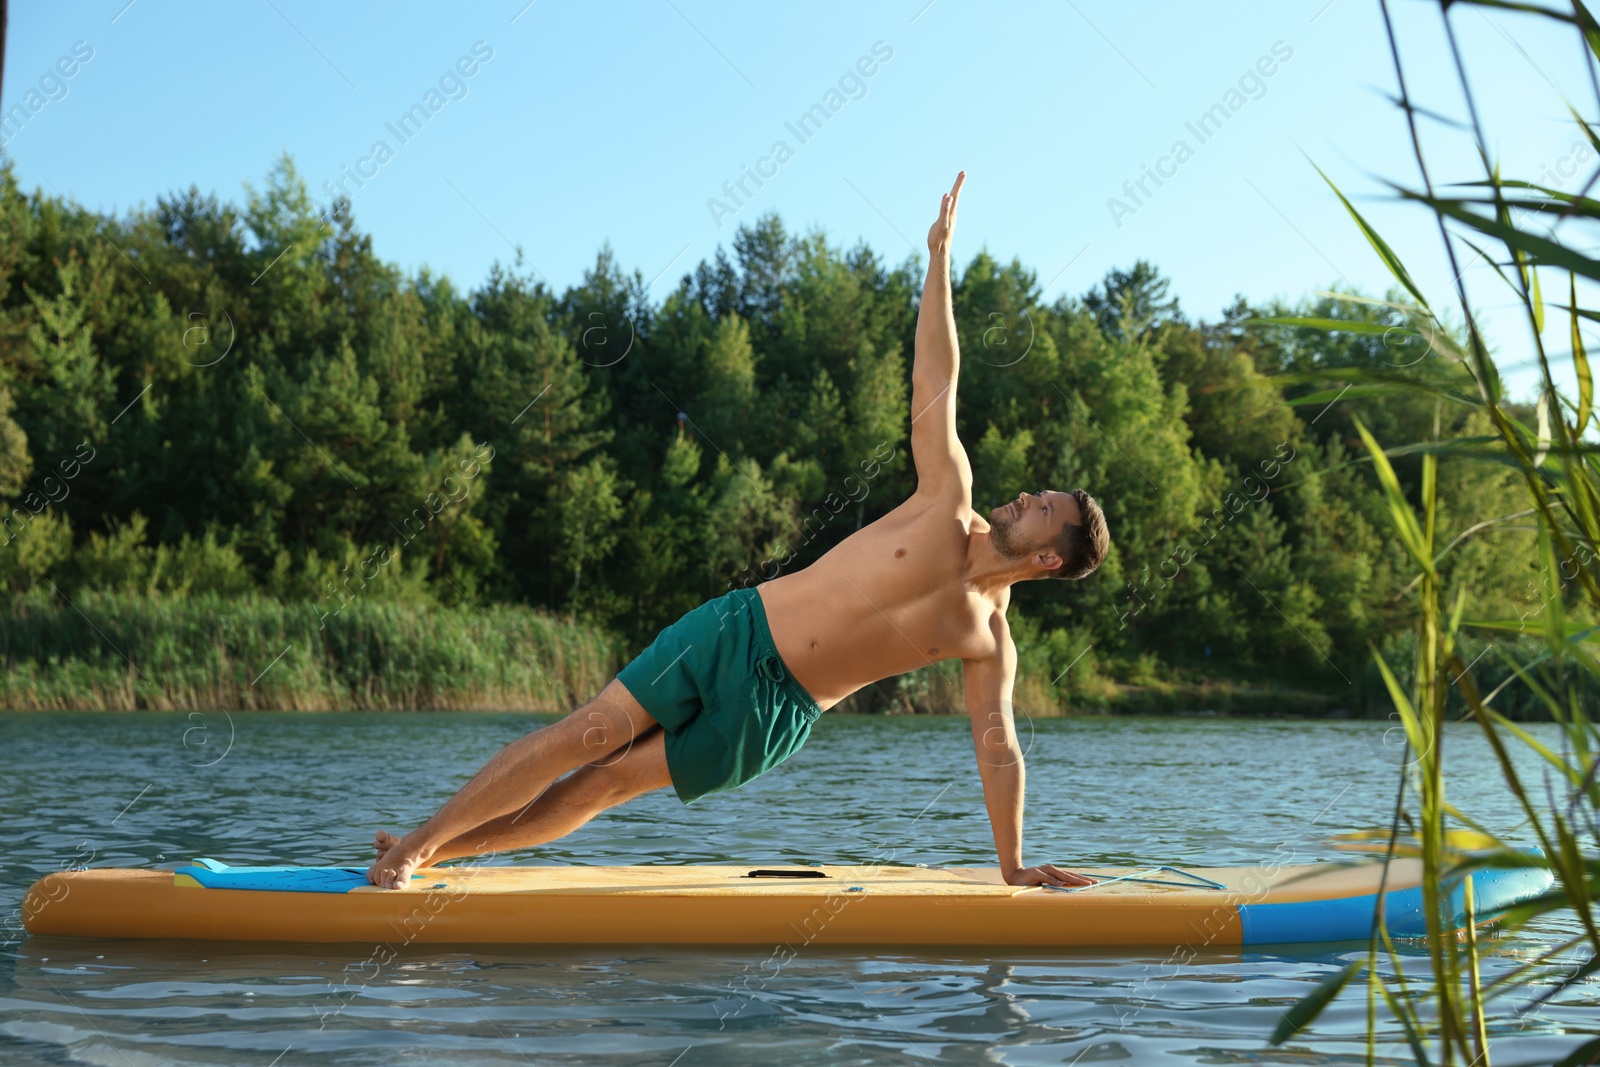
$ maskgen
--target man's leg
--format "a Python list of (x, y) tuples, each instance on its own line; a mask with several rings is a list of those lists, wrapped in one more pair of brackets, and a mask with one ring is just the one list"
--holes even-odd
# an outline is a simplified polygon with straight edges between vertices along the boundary
[(516, 814), (534, 801), (560, 774), (585, 764), (605, 764), (622, 760), (637, 737), (658, 724), (619, 681), (612, 680), (595, 699), (558, 722), (528, 734), (503, 748), (425, 824), (405, 836), (367, 871), (370, 883), (391, 889), (407, 884), (412, 873), (437, 857), (442, 846), (501, 816)]
[[(533, 847), (568, 835), (604, 810), (647, 792), (672, 785), (665, 757), (664, 732), (658, 727), (643, 735), (619, 758), (588, 764), (551, 784), (530, 806), (498, 817), (440, 846), (430, 859), (434, 863), (486, 853), (498, 853)], [(380, 855), (399, 843), (400, 839), (380, 832), (377, 843)]]

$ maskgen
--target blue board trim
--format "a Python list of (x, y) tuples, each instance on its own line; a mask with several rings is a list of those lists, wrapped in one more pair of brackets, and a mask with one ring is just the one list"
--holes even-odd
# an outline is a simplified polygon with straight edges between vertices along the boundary
[(368, 885), (365, 868), (352, 867), (312, 867), (290, 866), (233, 867), (215, 860), (200, 858), (192, 866), (176, 869), (174, 875), (187, 875), (207, 889), (223, 889), (321, 893), (346, 893), (355, 887)]
[[(1353, 897), (1289, 903), (1260, 903), (1239, 905), (1242, 945), (1368, 940), (1373, 930), (1377, 893)], [(1501, 868), (1479, 871), (1472, 875), (1476, 916), (1481, 922), (1546, 891), (1553, 883), (1553, 874), (1542, 868)], [(1421, 886), (1385, 892), (1385, 926), (1393, 937), (1421, 937), (1427, 934)], [(1448, 908), (1454, 925), (1465, 925), (1465, 883), (1457, 882), (1450, 894)]]

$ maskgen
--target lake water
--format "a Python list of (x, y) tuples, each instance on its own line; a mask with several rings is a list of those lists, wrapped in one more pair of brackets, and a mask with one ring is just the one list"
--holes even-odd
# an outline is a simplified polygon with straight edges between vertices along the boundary
[[(1181, 967), (1161, 951), (910, 952), (805, 948), (770, 981), (761, 967), (770, 949), (407, 947), (373, 982), (347, 982), (372, 946), (277, 946), (23, 938), (7, 929), (0, 955), (0, 1062), (7, 1064), (547, 1064), (608, 1062), (669, 1065), (939, 1062), (1029, 1064), (1364, 1063), (1364, 997), (1342, 999), (1303, 1037), (1278, 1050), (1264, 1042), (1283, 1010), (1362, 947), (1243, 953), (1214, 950)], [(548, 717), (478, 714), (142, 714), (0, 715), (0, 811), (9, 843), (0, 880), (0, 914), (11, 916), (31, 881), (62, 866), (173, 866), (202, 855), (234, 863), (366, 864), (374, 828), (411, 829), (501, 746)], [(1387, 825), (1395, 796), (1399, 742), (1387, 723), (1171, 719), (1047, 719), (1019, 726), (1028, 751), (1026, 856), (1028, 863), (1245, 865), (1339, 859), (1326, 835)], [(996, 861), (965, 720), (824, 715), (802, 753), (747, 787), (685, 807), (667, 790), (635, 800), (520, 862), (777, 864), (876, 861), (890, 848), (899, 863), (993, 865)], [(1592, 979), (1519, 1016), (1501, 1012), (1496, 1062), (1547, 1063), (1600, 1029), (1600, 985)], [(1474, 728), (1448, 733), (1453, 801), (1495, 830), (1513, 833), (1519, 819)], [(1560, 918), (1489, 946), (1488, 980), (1575, 929)], [(1410, 1062), (1394, 1026), (1384, 1027), (1391, 1062)]]

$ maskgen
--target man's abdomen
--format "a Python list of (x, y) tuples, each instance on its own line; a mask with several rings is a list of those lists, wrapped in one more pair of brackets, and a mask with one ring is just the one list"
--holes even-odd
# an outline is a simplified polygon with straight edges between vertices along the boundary
[(942, 645), (935, 632), (946, 629), (938, 624), (933, 604), (929, 600), (918, 619), (903, 606), (865, 589), (861, 581), (840, 575), (831, 580), (812, 569), (756, 586), (762, 597), (775, 646), (793, 675), (825, 710), (867, 684), (959, 655), (948, 640)]

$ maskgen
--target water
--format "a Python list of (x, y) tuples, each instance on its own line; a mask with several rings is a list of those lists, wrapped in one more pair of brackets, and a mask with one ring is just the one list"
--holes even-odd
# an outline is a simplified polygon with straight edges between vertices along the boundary
[[(1264, 1042), (1285, 1009), (1344, 962), (1361, 954), (1358, 946), (1243, 953), (1212, 949), (1185, 963), (1162, 951), (868, 951), (803, 947), (787, 962), (768, 950), (472, 948), (405, 945), (386, 967), (372, 962), (373, 947), (22, 939), (0, 932), (0, 1063), (11, 1064), (544, 1064), (609, 1062), (670, 1065), (789, 1063), (1223, 1064), (1363, 1062), (1364, 1002), (1342, 999), (1303, 1037), (1278, 1050)], [(409, 830), (503, 744), (547, 719), (519, 714), (196, 714), (0, 715), (7, 774), (0, 782), (0, 812), (11, 844), (0, 875), (0, 915), (12, 915), (31, 881), (62, 866), (173, 866), (200, 855), (235, 863), (364, 864), (374, 829)], [(1398, 740), (1388, 724), (1207, 719), (1042, 720), (1019, 727), (1028, 751), (1027, 862), (1240, 865), (1337, 859), (1327, 834), (1386, 825), (1394, 797)], [(777, 864), (880, 861), (994, 865), (995, 855), (965, 720), (824, 716), (804, 751), (764, 778), (686, 809), (668, 790), (637, 799), (522, 862)], [(1518, 1018), (1502, 1012), (1497, 1062), (1550, 1062), (1600, 1028), (1600, 985), (1592, 978)], [(1453, 801), (1496, 831), (1514, 833), (1519, 818), (1479, 737), (1467, 726), (1449, 733)], [(1576, 929), (1560, 918), (1489, 946), (1486, 981)], [(1410, 1062), (1394, 1027), (1384, 1027), (1389, 1062)]]

